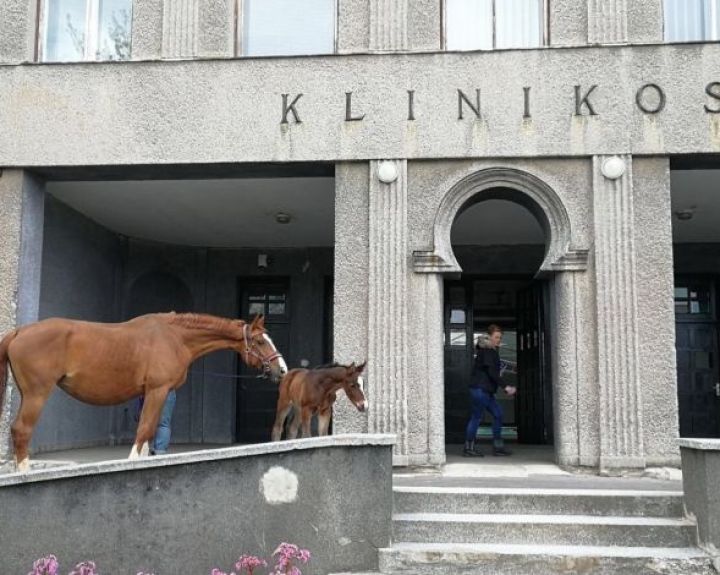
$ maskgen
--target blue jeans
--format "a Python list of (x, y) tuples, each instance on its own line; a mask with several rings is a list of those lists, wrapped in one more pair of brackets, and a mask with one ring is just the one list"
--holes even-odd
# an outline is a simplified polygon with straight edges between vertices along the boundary
[(176, 394), (175, 390), (171, 390), (168, 395), (162, 409), (161, 417), (156, 431), (153, 446), (155, 454), (166, 454), (170, 443), (171, 427), (171, 420), (176, 400)]
[(487, 392), (479, 388), (470, 388), (472, 414), (467, 426), (466, 433), (466, 441), (475, 441), (478, 428), (482, 419), (483, 413), (486, 409), (492, 415), (493, 419), (492, 425), (493, 439), (501, 439), (502, 421), (502, 410), (500, 406), (497, 402), (494, 395)]

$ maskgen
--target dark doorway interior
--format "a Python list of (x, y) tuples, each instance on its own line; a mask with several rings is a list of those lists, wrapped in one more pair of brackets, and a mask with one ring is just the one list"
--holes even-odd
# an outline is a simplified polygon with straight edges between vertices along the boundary
[(717, 279), (710, 277), (677, 276), (675, 283), (675, 294), (677, 374), (680, 433), (681, 437), (720, 437), (720, 380), (718, 366), (718, 299)]
[[(444, 319), (445, 337), (445, 416), (446, 444), (462, 443), (469, 414), (468, 386), (474, 358), (474, 344), (490, 323), (499, 324), (505, 332), (500, 353), (504, 368), (503, 380), (509, 384), (518, 386), (517, 398), (511, 398), (501, 391), (497, 397), (504, 413), (503, 437), (527, 444), (552, 444), (552, 408), (549, 363), (549, 339), (546, 335), (545, 307), (546, 285), (527, 276), (499, 277), (465, 276), (459, 280), (446, 282)], [(490, 436), (490, 418), (488, 413), (484, 419), (479, 432), (481, 438)]]
[[(237, 405), (236, 442), (241, 443), (256, 443), (269, 441), (269, 433), (274, 421), (278, 392), (278, 385), (267, 379), (255, 377), (258, 371), (246, 367), (242, 362), (238, 361), (238, 373), (240, 377), (237, 387)], [(251, 318), (259, 314), (264, 314), (267, 331), (272, 334), (273, 342), (278, 350), (282, 350), (285, 357), (290, 357), (290, 305), (289, 280), (285, 278), (264, 278), (260, 280), (255, 278), (240, 281), (240, 317)]]

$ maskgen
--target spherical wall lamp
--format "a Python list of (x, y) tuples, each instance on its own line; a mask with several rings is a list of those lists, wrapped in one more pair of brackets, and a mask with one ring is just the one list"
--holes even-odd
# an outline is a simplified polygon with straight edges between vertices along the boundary
[(617, 156), (613, 156), (604, 160), (601, 167), (601, 171), (604, 177), (611, 180), (617, 180), (625, 174), (626, 168), (626, 164), (624, 160)]
[(380, 181), (386, 184), (390, 184), (397, 180), (398, 176), (398, 171), (395, 163), (390, 161), (381, 161), (378, 166), (377, 176)]

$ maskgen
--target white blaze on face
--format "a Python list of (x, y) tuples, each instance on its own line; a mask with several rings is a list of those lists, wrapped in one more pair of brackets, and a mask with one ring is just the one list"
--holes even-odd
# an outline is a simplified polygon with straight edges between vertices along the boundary
[[(288, 369), (283, 357), (280, 355), (277, 359), (283, 373), (287, 373)], [(273, 349), (277, 350), (269, 335), (266, 332), (263, 336), (267, 342), (271, 345)]]
[(363, 393), (365, 392), (364, 387), (364, 381), (361, 375), (357, 378), (357, 382), (360, 388), (360, 389)]
[(297, 498), (298, 488), (298, 476), (293, 472), (280, 466), (274, 466), (267, 471), (262, 477), (260, 481), (260, 491), (267, 503), (275, 505), (294, 502)]

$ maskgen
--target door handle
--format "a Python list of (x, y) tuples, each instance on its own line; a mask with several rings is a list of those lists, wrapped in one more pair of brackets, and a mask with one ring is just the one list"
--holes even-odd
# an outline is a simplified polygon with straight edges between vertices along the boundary
[(716, 383), (714, 387), (715, 387), (715, 391), (716, 397), (720, 397), (720, 383)]

